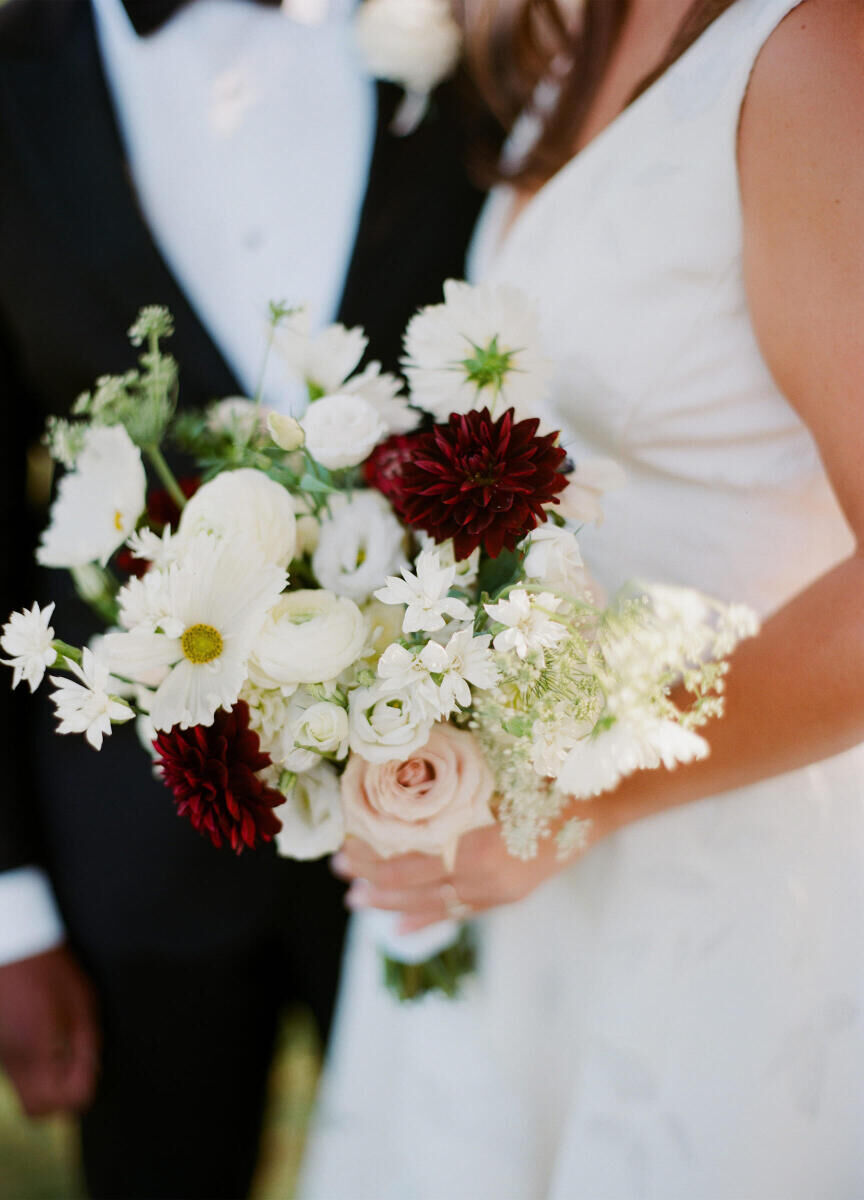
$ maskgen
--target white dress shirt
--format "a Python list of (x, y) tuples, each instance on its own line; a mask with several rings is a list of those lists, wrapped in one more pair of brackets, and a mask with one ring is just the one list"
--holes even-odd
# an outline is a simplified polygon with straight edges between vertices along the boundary
[[(335, 319), (358, 226), (374, 137), (376, 93), (355, 52), (350, 21), (355, 0), (297, 0), (284, 11), (237, 0), (196, 0), (147, 38), (137, 37), (120, 0), (93, 0), (103, 65), (140, 206), (162, 257), (247, 394), (255, 392), (265, 352), (268, 303), (272, 300), (307, 306), (315, 327)], [(41, 952), (62, 940), (62, 928), (45, 874), (33, 867), (0, 874), (0, 964)], [(262, 392), (266, 402), (287, 411), (297, 407), (303, 392), (274, 353), (270, 358)], [(148, 295), (141, 303), (158, 303), (161, 297)]]

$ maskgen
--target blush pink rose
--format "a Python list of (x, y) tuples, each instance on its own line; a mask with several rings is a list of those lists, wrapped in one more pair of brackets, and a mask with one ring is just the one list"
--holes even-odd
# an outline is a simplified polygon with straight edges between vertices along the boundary
[(494, 791), (494, 778), (473, 735), (441, 722), (435, 725), (426, 744), (402, 762), (372, 763), (352, 754), (342, 778), (342, 798), (346, 833), (362, 839), (384, 858), (411, 852), (441, 854), (451, 870), (460, 836), (468, 831), (495, 822), (489, 805)]

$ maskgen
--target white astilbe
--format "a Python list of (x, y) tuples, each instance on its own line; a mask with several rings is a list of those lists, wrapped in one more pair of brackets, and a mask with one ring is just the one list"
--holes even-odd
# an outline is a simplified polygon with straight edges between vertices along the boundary
[(55, 605), (51, 603), (43, 609), (35, 602), (31, 609), (12, 613), (9, 620), (3, 627), (0, 648), (11, 657), (0, 661), (13, 670), (13, 690), (23, 681), (27, 683), (32, 694), (43, 680), (46, 669), (54, 664), (58, 656), (53, 644), (54, 631), (50, 624)]
[(108, 667), (86, 647), (82, 653), (81, 667), (70, 660), (67, 664), (75, 679), (53, 676), (49, 677), (56, 688), (50, 697), (55, 706), (59, 734), (83, 733), (88, 743), (97, 751), (101, 749), (104, 737), (110, 735), (112, 724), (130, 720), (136, 714), (129, 705), (108, 690), (111, 680)]
[(417, 558), (414, 573), (404, 566), (401, 572), (402, 578), (389, 576), (384, 587), (373, 593), (382, 603), (407, 606), (402, 625), (404, 633), (433, 632), (444, 628), (447, 618), (471, 621), (474, 614), (465, 602), (448, 594), (454, 583), (456, 575), (456, 565), (443, 566), (437, 550), (423, 550)]

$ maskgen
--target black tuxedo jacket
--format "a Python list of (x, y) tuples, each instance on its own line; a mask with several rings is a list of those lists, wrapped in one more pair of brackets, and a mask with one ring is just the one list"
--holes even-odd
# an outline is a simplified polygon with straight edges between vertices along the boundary
[[(57, 599), (56, 634), (75, 643), (96, 629), (60, 572), (36, 571), (32, 563), (35, 538), (48, 513), (31, 509), (25, 498), (27, 459), (49, 413), (66, 414), (75, 396), (102, 373), (123, 371), (135, 361), (125, 333), (141, 304), (165, 303), (175, 316), (176, 332), (170, 346), (181, 366), (181, 403), (195, 405), (238, 392), (237, 383), (162, 260), (139, 211), (103, 76), (89, 0), (13, 0), (0, 10), (0, 460), (2, 616), (34, 599)], [(169, 793), (155, 780), (130, 728), (117, 728), (98, 755), (78, 737), (56, 737), (46, 699), (10, 690), (6, 668), (0, 682), (0, 870), (35, 861), (46, 862), (73, 939), (83, 946), (146, 945), (160, 950), (222, 943), (249, 936), (267, 904), (273, 873), (298, 866), (278, 862), (269, 849), (239, 858), (216, 850), (175, 817)], [(367, 192), (339, 316), (347, 325), (363, 324), (370, 338), (369, 355), (397, 367), (401, 333), (415, 307), (438, 299), (443, 278), (463, 275), (464, 252), (481, 198), (464, 173), (454, 90), (441, 89), (429, 119), (411, 136), (400, 140), (387, 131), (400, 93), (380, 84), (378, 128)]]

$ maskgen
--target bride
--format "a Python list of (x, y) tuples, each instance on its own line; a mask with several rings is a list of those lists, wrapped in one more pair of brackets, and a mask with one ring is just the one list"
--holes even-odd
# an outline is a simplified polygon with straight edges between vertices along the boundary
[[(490, 105), (508, 127), (523, 113), (510, 147), (508, 180), (493, 192), (474, 242), (472, 277), (519, 286), (539, 305), (547, 350), (557, 369), (548, 421), (563, 432), (571, 457), (613, 456), (627, 469), (628, 485), (607, 497), (604, 527), (581, 537), (584, 556), (608, 590), (632, 576), (690, 585), (754, 606), (765, 617), (763, 632), (734, 656), (726, 718), (712, 729), (712, 757), (672, 773), (646, 772), (577, 811), (593, 823), (588, 851), (562, 865), (552, 848), (530, 863), (509, 858), (494, 827), (464, 837), (452, 876), (439, 860), (416, 855), (384, 863), (356, 842), (340, 858), (355, 908), (398, 910), (411, 930), (441, 919), (454, 897), (481, 916), (481, 970), (462, 1001), (397, 1006), (379, 984), (375, 945), (362, 916), (356, 919), (336, 1035), (301, 1194), (309, 1200), (854, 1200), (864, 1195), (864, 870), (864, 719), (864, 422), (864, 10), (856, 0), (587, 0), (578, 30), (555, 0), (464, 1), (469, 62)], [(524, 118), (539, 81), (556, 79), (531, 127)]]

